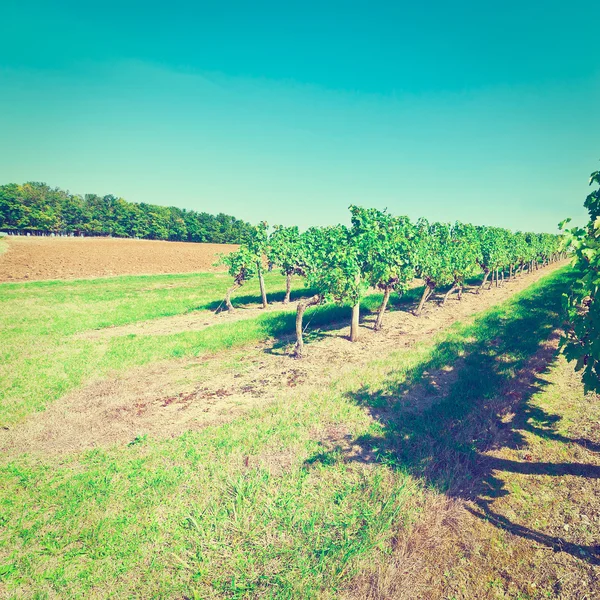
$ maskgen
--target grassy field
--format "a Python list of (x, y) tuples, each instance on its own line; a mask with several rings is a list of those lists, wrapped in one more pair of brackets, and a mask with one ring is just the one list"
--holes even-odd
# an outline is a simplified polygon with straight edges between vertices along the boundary
[[(522, 417), (536, 440), (535, 460), (546, 460), (546, 468), (529, 469), (542, 477), (546, 495), (557, 493), (551, 476), (594, 477), (594, 468), (565, 470), (547, 465), (544, 443), (560, 456), (572, 451), (569, 427), (580, 430), (587, 423), (574, 406), (583, 396), (577, 384), (569, 386), (559, 395), (545, 392), (538, 374), (549, 369), (565, 369), (544, 346), (560, 322), (561, 296), (573, 275), (562, 269), (504, 303), (411, 348), (398, 351), (313, 393), (255, 408), (242, 418), (168, 440), (140, 438), (124, 447), (103, 448), (57, 457), (17, 456), (0, 463), (0, 594), (10, 598), (181, 598), (277, 598), (400, 597), (407, 570), (397, 569), (399, 554), (440, 499), (471, 503), (475, 522), (493, 530), (485, 539), (497, 550), (495, 562), (478, 561), (450, 545), (457, 561), (448, 563), (435, 585), (441, 597), (551, 597), (557, 579), (545, 570), (533, 588), (510, 579), (500, 569), (526, 571), (529, 565), (522, 555), (513, 556), (514, 543), (528, 538), (518, 515), (497, 515), (488, 490), (496, 490), (495, 498), (519, 495), (511, 474), (524, 473), (517, 460), (488, 455), (488, 451), (519, 448), (512, 438), (497, 431), (515, 433), (521, 418), (502, 425), (506, 417), (545, 403), (571, 411), (562, 425), (538, 410)], [(2, 286), (3, 383), (9, 379), (3, 418), (12, 423), (58, 397), (90, 376), (162, 358), (213, 351), (289, 331), (290, 315), (271, 313), (241, 323), (220, 325), (204, 332), (182, 334), (160, 340), (135, 338), (96, 344), (72, 339), (73, 334), (89, 329), (213, 306), (219, 275), (197, 275)], [(564, 570), (587, 582), (595, 550), (591, 531), (581, 530), (560, 554), (567, 554)], [(463, 589), (474, 589), (472, 565), (485, 592), (466, 596)], [(535, 543), (551, 549), (555, 536), (539, 534)], [(527, 531), (549, 525), (527, 514)], [(566, 492), (563, 505), (572, 511), (579, 500)], [(434, 550), (427, 573), (434, 577), (439, 556)], [(268, 285), (282, 286), (273, 276)]]
[[(291, 333), (294, 328), (294, 317), (289, 310), (280, 310), (231, 324), (223, 323), (205, 330), (184, 332), (165, 336), (140, 336), (132, 335), (100, 341), (83, 339), (76, 335), (88, 331), (197, 311), (214, 311), (219, 306), (231, 279), (224, 274), (204, 273), (189, 275), (136, 276), (66, 282), (59, 281), (10, 284), (0, 284), (0, 426), (11, 425), (21, 420), (32, 411), (44, 409), (47, 404), (90, 379), (162, 359), (187, 356), (196, 356)], [(329, 306), (307, 312), (307, 319), (314, 325), (348, 317), (344, 308)], [(285, 282), (283, 276), (273, 273), (265, 276), (271, 301), (280, 303), (284, 296)], [(245, 304), (259, 301), (258, 283), (254, 281), (247, 284), (233, 302)], [(379, 293), (364, 299), (363, 310), (375, 310), (382, 297)], [(300, 286), (292, 295), (292, 299), (309, 292)], [(415, 288), (404, 300), (412, 300), (420, 291)]]

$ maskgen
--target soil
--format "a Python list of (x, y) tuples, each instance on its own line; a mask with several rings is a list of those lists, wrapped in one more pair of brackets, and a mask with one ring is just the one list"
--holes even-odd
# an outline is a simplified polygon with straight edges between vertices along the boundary
[[(409, 347), (452, 325), (503, 301), (566, 263), (558, 263), (477, 295), (474, 288), (466, 289), (461, 302), (453, 295), (443, 308), (431, 300), (426, 304), (422, 316), (417, 318), (407, 310), (398, 310), (385, 315), (383, 331), (371, 331), (376, 315), (369, 315), (361, 322), (359, 342), (348, 342), (349, 327), (316, 331), (306, 345), (307, 356), (301, 360), (290, 358), (293, 339), (271, 340), (257, 346), (223, 352), (216, 355), (157, 363), (90, 384), (69, 394), (43, 412), (31, 415), (29, 419), (9, 430), (0, 430), (0, 452), (61, 453), (130, 442), (137, 436), (174, 437), (184, 432), (227, 421), (256, 405), (298, 394), (309, 394), (391, 352)], [(152, 334), (169, 332), (168, 322), (179, 332), (188, 316), (127, 327), (154, 328)], [(247, 311), (240, 310), (232, 315), (213, 316), (204, 312), (197, 318), (205, 320), (237, 318)], [(443, 389), (450, 374), (433, 374)], [(429, 385), (422, 394), (432, 394)], [(259, 309), (248, 309), (248, 317)]]
[(214, 266), (220, 253), (228, 253), (238, 248), (234, 245), (109, 238), (49, 237), (6, 236), (1, 239), (7, 246), (7, 250), (0, 254), (0, 282), (13, 282), (35, 280), (70, 279), (127, 275), (184, 273), (220, 270)]

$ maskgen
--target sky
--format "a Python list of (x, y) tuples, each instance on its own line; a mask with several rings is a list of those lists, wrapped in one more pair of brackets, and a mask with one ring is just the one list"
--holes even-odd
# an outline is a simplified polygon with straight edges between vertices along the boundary
[(3, 0), (0, 6), (0, 183), (40, 181), (78, 193), (114, 194), (130, 200), (233, 215), (249, 221), (308, 226), (347, 222), (349, 204), (386, 208), (394, 214), (552, 232), (565, 216), (583, 224), (589, 174), (600, 168), (600, 47), (597, 34), (600, 6), (597, 1), (389, 2), (336, 1), (242, 2), (84, 2)]

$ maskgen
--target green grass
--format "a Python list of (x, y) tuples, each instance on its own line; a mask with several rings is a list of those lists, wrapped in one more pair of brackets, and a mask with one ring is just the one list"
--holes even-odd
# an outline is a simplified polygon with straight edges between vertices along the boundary
[[(426, 493), (451, 493), (462, 475), (455, 466), (472, 463), (478, 451), (477, 441), (452, 434), (463, 423), (468, 423), (501, 385), (508, 382), (560, 321), (560, 296), (573, 277), (565, 270), (552, 274), (509, 301), (408, 350), (399, 351), (307, 397), (298, 396), (255, 409), (236, 421), (167, 440), (139, 439), (134, 444), (45, 459), (22, 456), (2, 463), (0, 476), (0, 595), (17, 598), (193, 597), (198, 598), (337, 598), (356, 575), (380, 563), (393, 552), (393, 539), (420, 517)], [(456, 363), (459, 359), (467, 364), (443, 400), (423, 413), (412, 413), (395, 399), (438, 368)], [(363, 453), (351, 453), (342, 443), (327, 441), (331, 428), (342, 429)], [(154, 357), (155, 347), (146, 349)]]
[[(225, 274), (193, 274), (185, 275), (141, 276), (88, 280), (38, 282), (0, 285), (0, 426), (17, 422), (34, 410), (42, 410), (46, 405), (92, 377), (101, 377), (112, 371), (122, 370), (151, 361), (187, 355), (196, 355), (254, 341), (268, 335), (267, 322), (277, 326), (279, 317), (275, 313), (234, 327), (221, 325), (212, 330), (157, 337), (126, 336), (118, 339), (95, 341), (75, 338), (75, 334), (95, 329), (132, 323), (199, 310), (214, 310), (219, 304), (230, 279)], [(283, 297), (284, 282), (281, 276), (269, 274), (266, 279), (274, 298)], [(253, 281), (245, 289), (246, 295), (237, 301), (258, 300), (258, 285)]]
[[(159, 360), (210, 353), (289, 334), (294, 331), (294, 318), (289, 311), (274, 312), (231, 324), (221, 324), (199, 331), (184, 332), (166, 336), (124, 336), (101, 340), (85, 340), (73, 336), (86, 331), (127, 324), (199, 310), (214, 310), (220, 305), (230, 279), (226, 274), (134, 276), (88, 280), (0, 284), (0, 427), (17, 423), (33, 411), (42, 410), (50, 403), (88, 380)], [(348, 307), (325, 306), (308, 311), (306, 319), (314, 327), (349, 318)], [(282, 301), (286, 284), (282, 276), (273, 273), (265, 275), (270, 301)], [(259, 302), (258, 282), (251, 281), (233, 301), (238, 305)], [(364, 298), (363, 307), (365, 311), (376, 310), (381, 300), (381, 293)], [(412, 290), (402, 299), (392, 298), (396, 304), (414, 300), (417, 291)], [(292, 297), (310, 293), (297, 282)]]

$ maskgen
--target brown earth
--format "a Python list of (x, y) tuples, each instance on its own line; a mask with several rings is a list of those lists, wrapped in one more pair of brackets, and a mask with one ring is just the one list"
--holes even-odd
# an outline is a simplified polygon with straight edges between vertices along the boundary
[(214, 265), (220, 253), (229, 253), (238, 247), (228, 244), (212, 244), (112, 238), (46, 237), (7, 236), (2, 238), (8, 249), (0, 255), (0, 282), (38, 280), (87, 278), (124, 275), (185, 273), (218, 270)]
[[(405, 309), (386, 314), (383, 331), (372, 332), (374, 314), (363, 319), (359, 341), (352, 343), (348, 342), (349, 328), (321, 330), (307, 343), (307, 357), (296, 361), (289, 356), (293, 339), (272, 340), (256, 346), (190, 359), (172, 360), (132, 370), (114, 377), (94, 382), (65, 396), (42, 413), (33, 414), (24, 422), (9, 430), (0, 430), (0, 450), (5, 452), (60, 453), (129, 442), (137, 436), (146, 434), (156, 437), (174, 437), (186, 431), (230, 420), (253, 406), (295, 394), (308, 394), (325, 388), (328, 384), (354, 372), (391, 352), (407, 348), (452, 325), (503, 301), (565, 264), (560, 262), (477, 295), (474, 289), (467, 290), (460, 302), (452, 296), (443, 308), (429, 300), (420, 318)], [(454, 375), (444, 372), (430, 375), (425, 397), (442, 394)], [(169, 318), (156, 325), (142, 324), (155, 334), (167, 332), (169, 322), (177, 332), (189, 325), (176, 318)], [(226, 314), (216, 317), (222, 322), (235, 319), (245, 310), (233, 315)], [(405, 401), (419, 402), (416, 389)], [(248, 315), (253, 316), (258, 309), (248, 309)], [(203, 319), (213, 319), (211, 315), (204, 313)]]

